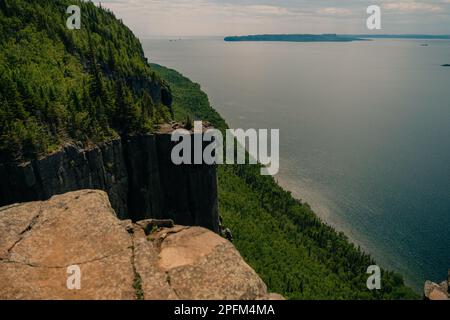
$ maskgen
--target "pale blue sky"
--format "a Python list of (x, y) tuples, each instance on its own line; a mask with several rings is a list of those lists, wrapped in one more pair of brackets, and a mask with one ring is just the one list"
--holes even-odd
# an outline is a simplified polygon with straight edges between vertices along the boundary
[(370, 33), (366, 28), (366, 9), (369, 5), (376, 4), (382, 8), (382, 28), (381, 33), (409, 33), (450, 34), (450, 0), (380, 0), (376, 1), (356, 0), (202, 0), (108, 0), (96, 1), (113, 10), (139, 37), (153, 37), (157, 36), (168, 37), (256, 34), (265, 33)]

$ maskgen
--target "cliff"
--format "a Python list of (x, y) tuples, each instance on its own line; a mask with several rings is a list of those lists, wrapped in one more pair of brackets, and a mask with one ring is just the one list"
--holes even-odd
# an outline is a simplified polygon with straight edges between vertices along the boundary
[(0, 163), (0, 206), (20, 202), (50, 199), (51, 196), (81, 189), (97, 189), (106, 191), (113, 207), (116, 211), (119, 218), (136, 221), (148, 218), (171, 218), (178, 224), (200, 226), (219, 232), (219, 219), (217, 199), (217, 179), (215, 166), (201, 165), (174, 165), (170, 158), (173, 143), (170, 138), (170, 132), (151, 135), (141, 135), (110, 141), (89, 149), (83, 149), (73, 144), (67, 145), (59, 151), (43, 158), (18, 165), (9, 163)]
[[(110, 205), (106, 193), (92, 190), (83, 190), (53, 197), (49, 201), (24, 203), (0, 208), (0, 284), (0, 299), (210, 299), (281, 299), (279, 295), (268, 294), (266, 286), (256, 273), (246, 264), (231, 243), (212, 232), (200, 227), (173, 226), (169, 228), (148, 228), (153, 222), (148, 220), (134, 224), (129, 220), (120, 222)], [(75, 265), (79, 267), (79, 289), (68, 289), (67, 282), (70, 275), (67, 268)]]

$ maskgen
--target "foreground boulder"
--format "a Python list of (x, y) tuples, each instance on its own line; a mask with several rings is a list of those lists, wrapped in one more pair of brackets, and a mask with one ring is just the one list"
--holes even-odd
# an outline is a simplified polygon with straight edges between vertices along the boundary
[(450, 269), (448, 272), (448, 276), (447, 280), (443, 281), (439, 284), (430, 281), (426, 281), (424, 287), (424, 299), (429, 300), (450, 300)]
[[(246, 264), (232, 244), (209, 230), (199, 227), (174, 226), (167, 228), (158, 225), (171, 226), (171, 222), (146, 220), (133, 224), (130, 220), (120, 221), (111, 207), (106, 193), (100, 191), (84, 190), (53, 197), (49, 201), (18, 204), (0, 208), (0, 295), (0, 299), (205, 299), (274, 299), (282, 297), (268, 294), (266, 286), (256, 273)], [(67, 268), (76, 265), (80, 271), (80, 289), (68, 289), (67, 282), (74, 274)]]

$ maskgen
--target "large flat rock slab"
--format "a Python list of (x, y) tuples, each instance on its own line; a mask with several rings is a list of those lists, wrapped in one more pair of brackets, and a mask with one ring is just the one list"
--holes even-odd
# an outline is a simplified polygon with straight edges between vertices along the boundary
[[(215, 233), (200, 227), (173, 226), (168, 228), (148, 227), (148, 220), (134, 224), (130, 221), (119, 221), (104, 191), (84, 190), (53, 197), (47, 201), (25, 203), (0, 208), (0, 295), (0, 299), (126, 299), (271, 299), (283, 297), (268, 294), (266, 286), (250, 266), (246, 264), (232, 244)], [(67, 281), (72, 275), (67, 268), (75, 265), (80, 269), (80, 288), (68, 288)]]
[(163, 230), (153, 235), (154, 242), (159, 243), (159, 253), (158, 266), (160, 270), (164, 270), (170, 279), (171, 286), (176, 293), (178, 298), (183, 299), (244, 299), (249, 300), (261, 298), (268, 294), (266, 286), (251, 267), (246, 264), (232, 244), (223, 238), (202, 228), (177, 227), (172, 230)]
[[(95, 191), (80, 191), (60, 196), (56, 196), (45, 202), (35, 202), (7, 207), (0, 211), (0, 284), (0, 298), (7, 299), (132, 299), (135, 295), (132, 287), (134, 276), (132, 265), (132, 241), (128, 233), (121, 225), (110, 205), (106, 193)], [(69, 290), (66, 283), (68, 278), (67, 267), (77, 264), (81, 271), (81, 290)]]

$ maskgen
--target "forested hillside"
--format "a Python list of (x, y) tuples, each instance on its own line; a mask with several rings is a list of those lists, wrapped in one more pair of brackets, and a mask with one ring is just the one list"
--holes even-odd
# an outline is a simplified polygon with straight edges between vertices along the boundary
[[(170, 97), (164, 84), (147, 64), (139, 41), (126, 26), (116, 19), (111, 12), (100, 10), (92, 4), (73, 0), (1, 0), (0, 5), (0, 102), (0, 157), (15, 160), (29, 159), (52, 151), (65, 142), (74, 140), (87, 144), (100, 142), (121, 134), (152, 132), (154, 122), (167, 121), (171, 116), (171, 110), (160, 103), (170, 104)], [(67, 6), (78, 3), (83, 14), (81, 30), (69, 30), (66, 26)]]
[[(0, 160), (18, 161), (39, 157), (57, 149), (67, 141), (89, 145), (119, 136), (152, 132), (154, 124), (175, 118), (180, 120), (189, 115), (210, 122), (222, 130), (227, 127), (225, 121), (211, 107), (207, 97), (200, 87), (175, 71), (147, 63), (138, 39), (110, 12), (97, 8), (93, 4), (70, 0), (0, 0), (0, 135)], [(232, 229), (235, 243), (244, 258), (261, 276), (271, 291), (280, 293), (289, 298), (364, 299), (408, 299), (417, 297), (403, 282), (401, 276), (395, 273), (383, 271), (382, 290), (369, 291), (366, 287), (366, 268), (375, 262), (349, 242), (347, 238), (321, 222), (306, 204), (294, 199), (290, 194), (279, 187), (271, 177), (259, 176), (259, 166), (219, 166), (219, 204), (225, 225)], [(73, 4), (80, 4), (84, 16), (82, 30), (68, 30), (65, 25), (66, 7)]]

